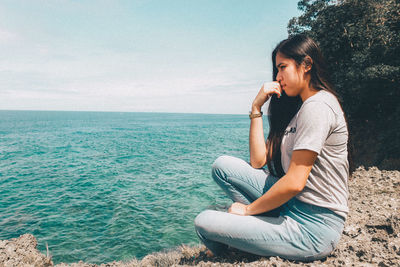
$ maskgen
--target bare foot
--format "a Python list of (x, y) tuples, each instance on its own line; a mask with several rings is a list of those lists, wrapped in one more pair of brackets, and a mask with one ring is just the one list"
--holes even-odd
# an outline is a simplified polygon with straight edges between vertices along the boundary
[(207, 256), (207, 257), (211, 258), (215, 256), (214, 255), (208, 248), (205, 253)]

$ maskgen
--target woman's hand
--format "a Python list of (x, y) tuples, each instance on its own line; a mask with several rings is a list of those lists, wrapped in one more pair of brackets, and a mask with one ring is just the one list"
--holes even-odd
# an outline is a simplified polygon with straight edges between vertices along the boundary
[(258, 109), (258, 112), (261, 111), (261, 108), (264, 104), (273, 94), (277, 94), (279, 98), (281, 95), (281, 91), (282, 91), (279, 83), (275, 81), (276, 82), (268, 82), (264, 83), (254, 100), (252, 105), (254, 109), (255, 108)]
[(244, 216), (248, 215), (247, 212), (247, 205), (243, 204), (239, 202), (236, 202), (232, 204), (228, 211), (230, 213)]

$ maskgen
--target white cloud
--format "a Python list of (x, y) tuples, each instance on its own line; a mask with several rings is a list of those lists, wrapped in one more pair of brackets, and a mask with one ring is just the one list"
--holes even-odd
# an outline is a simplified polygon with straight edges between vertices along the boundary
[[(230, 113), (247, 112), (249, 104), (263, 82), (260, 78), (265, 76), (266, 71), (254, 71), (254, 67), (245, 62), (241, 65), (237, 63), (238, 59), (224, 58), (202, 57), (189, 51), (121, 51), (51, 40), (47, 43), (40, 40), (27, 41), (15, 46), (8, 46), (8, 52), (0, 58), (0, 109), (88, 110), (187, 112)], [(9, 42), (19, 39), (18, 35), (9, 33), (8, 37)]]
[(9, 45), (17, 42), (22, 40), (22, 39), (17, 33), (9, 31), (5, 29), (0, 28), (0, 44), (3, 45)]

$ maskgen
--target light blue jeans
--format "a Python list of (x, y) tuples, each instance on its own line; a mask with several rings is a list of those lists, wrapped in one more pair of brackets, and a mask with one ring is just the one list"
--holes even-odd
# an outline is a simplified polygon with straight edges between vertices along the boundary
[[(329, 209), (305, 203), (294, 198), (274, 211), (277, 217), (273, 217), (271, 213), (254, 216), (241, 216), (222, 211), (206, 210), (200, 213), (195, 220), (195, 229), (201, 241), (216, 255), (223, 253), (229, 246), (250, 253), (263, 256), (278, 256), (286, 259), (304, 261), (310, 261), (324, 258), (330, 254), (336, 246), (341, 236), (345, 220)], [(214, 163), (212, 167), (212, 176), (218, 184), (234, 202), (249, 204), (264, 194), (279, 179), (269, 174), (268, 169), (256, 169), (241, 159), (229, 156), (221, 156)]]

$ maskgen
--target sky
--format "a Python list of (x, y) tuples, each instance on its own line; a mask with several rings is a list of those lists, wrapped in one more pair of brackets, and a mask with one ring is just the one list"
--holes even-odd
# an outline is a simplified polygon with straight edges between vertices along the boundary
[(0, 0), (0, 110), (56, 110), (89, 111), (156, 112), (234, 114), (247, 114), (255, 97), (264, 82), (271, 81), (272, 77), (271, 53), (276, 45), (287, 36), (287, 24), (291, 18), (300, 15), (296, 0), (267, 1), (263, 0), (156, 0)]

